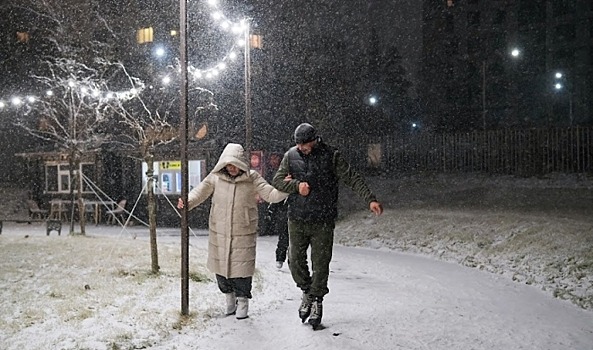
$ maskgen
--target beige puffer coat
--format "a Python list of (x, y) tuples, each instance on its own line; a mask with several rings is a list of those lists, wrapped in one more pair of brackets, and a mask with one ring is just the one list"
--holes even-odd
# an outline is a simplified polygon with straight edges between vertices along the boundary
[[(256, 244), (258, 220), (258, 213), (256, 195), (267, 202), (279, 202), (285, 199), (289, 194), (277, 190), (255, 171), (250, 169), (243, 147), (238, 144), (229, 143), (225, 148), (212, 172), (196, 187), (188, 195), (188, 210), (193, 209), (212, 195), (212, 199), (209, 217), (209, 242), (207, 267), (212, 272), (228, 278), (245, 277), (253, 276), (255, 270)], [(229, 164), (233, 164), (244, 172), (237, 177), (232, 179), (223, 169)]]

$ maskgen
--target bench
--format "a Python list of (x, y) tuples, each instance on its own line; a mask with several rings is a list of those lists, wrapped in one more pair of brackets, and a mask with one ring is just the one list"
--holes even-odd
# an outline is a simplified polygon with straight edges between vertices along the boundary
[(58, 235), (61, 235), (62, 222), (60, 220), (50, 219), (45, 220), (35, 219), (0, 219), (0, 235), (2, 232), (3, 222), (7, 222), (26, 223), (30, 224), (33, 222), (46, 222), (46, 233), (48, 237), (51, 231), (57, 231)]

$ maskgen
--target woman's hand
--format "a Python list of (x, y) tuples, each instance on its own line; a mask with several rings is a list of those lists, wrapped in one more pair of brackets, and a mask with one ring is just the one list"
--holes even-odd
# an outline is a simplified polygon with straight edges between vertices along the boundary
[(183, 209), (184, 207), (184, 203), (182, 198), (179, 198), (178, 201), (177, 208), (179, 209)]

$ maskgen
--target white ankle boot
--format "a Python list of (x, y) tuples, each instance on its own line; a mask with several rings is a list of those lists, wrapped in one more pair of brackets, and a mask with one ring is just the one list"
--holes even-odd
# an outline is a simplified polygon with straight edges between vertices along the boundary
[(236, 313), (237, 309), (237, 298), (234, 293), (225, 293), (226, 299), (226, 315), (232, 315)]
[(239, 319), (243, 319), (248, 318), (249, 299), (245, 297), (238, 297), (237, 300), (236, 318)]

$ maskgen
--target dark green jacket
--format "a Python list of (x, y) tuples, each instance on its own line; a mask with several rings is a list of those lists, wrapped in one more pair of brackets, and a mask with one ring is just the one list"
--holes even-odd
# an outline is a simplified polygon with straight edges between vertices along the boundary
[[(305, 155), (298, 151), (296, 146), (287, 151), (283, 158), (279, 168), (274, 177), (272, 183), (278, 190), (289, 193), (288, 204), (288, 216), (289, 220), (308, 221), (333, 221), (337, 216), (337, 206), (339, 181), (351, 189), (367, 203), (377, 200), (375, 196), (369, 188), (360, 174), (356, 172), (337, 150), (319, 141), (309, 155)], [(310, 186), (310, 194), (306, 196), (298, 195), (298, 186), (300, 182), (307, 182)], [(293, 179), (288, 182), (284, 180), (289, 173)]]

